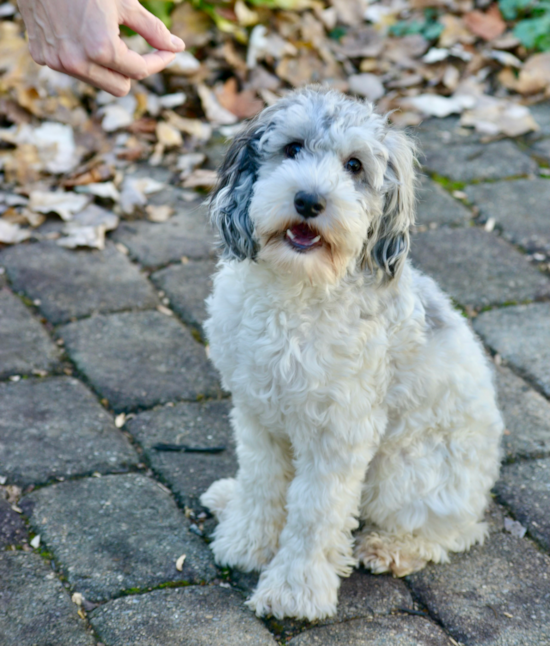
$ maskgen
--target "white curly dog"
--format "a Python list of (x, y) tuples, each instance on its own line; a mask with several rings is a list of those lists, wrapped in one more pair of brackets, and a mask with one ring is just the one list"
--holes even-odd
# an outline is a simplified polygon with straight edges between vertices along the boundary
[[(423, 567), (428, 561), (445, 562), (450, 552), (462, 551), (485, 538), (484, 511), (499, 468), (499, 440), (504, 427), (496, 403), (491, 371), (483, 351), (466, 322), (432, 280), (411, 267), (407, 259), (410, 229), (414, 219), (414, 148), (405, 135), (390, 128), (371, 105), (316, 86), (292, 93), (261, 113), (231, 144), (209, 207), (224, 251), (208, 304), (210, 317), (206, 325), (211, 357), (233, 399), (232, 422), (236, 436), (239, 467), (237, 477), (216, 481), (200, 499), (219, 519), (211, 546), (218, 563), (246, 571), (261, 570), (258, 586), (248, 603), (258, 614), (318, 619), (335, 613), (340, 581), (359, 561), (376, 573), (391, 572), (400, 577)], [(355, 543), (352, 534), (361, 521), (365, 526)]]

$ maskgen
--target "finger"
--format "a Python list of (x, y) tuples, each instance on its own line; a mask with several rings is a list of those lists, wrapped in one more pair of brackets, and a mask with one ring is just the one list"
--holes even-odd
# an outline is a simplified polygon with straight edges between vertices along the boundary
[(183, 41), (176, 36), (172, 35), (162, 21), (151, 14), (138, 3), (126, 15), (122, 16), (123, 24), (132, 29), (142, 36), (151, 46), (159, 50), (176, 52), (183, 51), (185, 45)]
[(130, 78), (112, 70), (91, 62), (86, 64), (84, 68), (75, 73), (67, 72), (72, 76), (99, 89), (103, 90), (117, 97), (121, 97), (127, 95), (131, 88), (131, 82)]
[(99, 61), (100, 64), (123, 75), (133, 79), (140, 80), (165, 68), (175, 57), (175, 53), (168, 51), (157, 51), (149, 53), (145, 55), (140, 55), (129, 49), (125, 43), (119, 38), (116, 43), (112, 61)]

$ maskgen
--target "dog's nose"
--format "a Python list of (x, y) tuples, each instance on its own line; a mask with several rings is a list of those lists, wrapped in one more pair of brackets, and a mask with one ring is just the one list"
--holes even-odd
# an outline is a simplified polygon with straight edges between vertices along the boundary
[(322, 197), (316, 194), (303, 191), (299, 191), (295, 196), (294, 203), (296, 211), (305, 218), (315, 217), (325, 210), (326, 204), (326, 200)]

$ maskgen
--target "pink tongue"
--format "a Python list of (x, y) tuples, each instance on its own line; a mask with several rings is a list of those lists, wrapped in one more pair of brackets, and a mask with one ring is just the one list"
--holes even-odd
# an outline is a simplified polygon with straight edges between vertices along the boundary
[(293, 241), (298, 244), (305, 246), (310, 245), (317, 234), (310, 229), (307, 225), (294, 225), (290, 230), (293, 236)]

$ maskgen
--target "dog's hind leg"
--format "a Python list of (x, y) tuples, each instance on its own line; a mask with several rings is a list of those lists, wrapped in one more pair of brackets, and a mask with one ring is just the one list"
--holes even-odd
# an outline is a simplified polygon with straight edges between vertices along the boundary
[(389, 438), (369, 466), (363, 489), (361, 517), (371, 528), (357, 538), (355, 553), (360, 562), (376, 573), (391, 572), (399, 577), (421, 569), (428, 561), (443, 562), (448, 561), (448, 553), (465, 551), (477, 542), (482, 543), (487, 533), (487, 527), (482, 518), (488, 502), (490, 489), (498, 474), (499, 454), (500, 417), (496, 409), (490, 414), (444, 432), (434, 433), (427, 430), (415, 438), (408, 428), (403, 436), (413, 440), (406, 443), (390, 431)]

